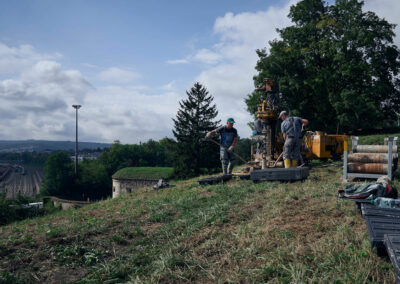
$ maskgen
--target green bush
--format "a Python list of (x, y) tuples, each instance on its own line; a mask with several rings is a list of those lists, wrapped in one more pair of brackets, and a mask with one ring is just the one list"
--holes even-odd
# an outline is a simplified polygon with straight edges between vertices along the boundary
[(14, 200), (6, 198), (5, 193), (0, 195), (0, 225), (4, 225), (12, 222), (22, 220), (27, 218), (31, 218), (43, 215), (44, 213), (44, 209), (40, 209), (35, 207), (29, 208), (23, 208), (22, 204), (23, 205), (27, 204), (34, 201), (30, 198), (25, 196), (19, 196)]

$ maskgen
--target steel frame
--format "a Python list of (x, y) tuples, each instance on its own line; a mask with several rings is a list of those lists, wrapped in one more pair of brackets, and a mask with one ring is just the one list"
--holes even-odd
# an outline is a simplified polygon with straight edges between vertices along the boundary
[[(348, 162), (348, 146), (346, 142), (345, 144), (344, 154), (343, 171), (343, 176), (344, 182), (348, 182), (348, 177), (352, 177), (367, 178), (376, 179), (386, 174), (379, 174), (357, 173), (349, 173), (348, 170), (347, 166)], [(384, 140), (385, 145), (388, 145), (388, 174), (387, 174), (390, 180), (394, 179), (393, 178), (392, 166), (393, 162), (393, 148), (397, 143), (398, 137), (386, 137)], [(353, 153), (357, 146), (359, 137), (355, 136), (351, 136), (352, 142), (352, 144), (350, 153)]]

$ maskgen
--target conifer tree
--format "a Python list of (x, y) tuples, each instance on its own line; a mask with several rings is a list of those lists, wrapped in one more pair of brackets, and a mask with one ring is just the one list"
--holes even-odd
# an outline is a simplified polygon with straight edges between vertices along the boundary
[(186, 91), (187, 99), (180, 101), (180, 107), (174, 120), (174, 128), (173, 133), (178, 142), (177, 155), (174, 167), (177, 176), (182, 177), (196, 176), (200, 174), (202, 169), (214, 169), (219, 168), (218, 153), (218, 147), (210, 143), (201, 143), (199, 140), (205, 136), (207, 132), (216, 128), (220, 122), (215, 120), (218, 113), (216, 106), (213, 102), (213, 96), (209, 94), (206, 88), (199, 83), (197, 81), (190, 90)]

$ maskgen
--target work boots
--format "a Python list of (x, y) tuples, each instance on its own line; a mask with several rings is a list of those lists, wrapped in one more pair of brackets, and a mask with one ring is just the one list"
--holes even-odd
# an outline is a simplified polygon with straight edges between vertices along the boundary
[(284, 162), (285, 169), (286, 168), (296, 168), (298, 165), (298, 161), (296, 160), (285, 159)]

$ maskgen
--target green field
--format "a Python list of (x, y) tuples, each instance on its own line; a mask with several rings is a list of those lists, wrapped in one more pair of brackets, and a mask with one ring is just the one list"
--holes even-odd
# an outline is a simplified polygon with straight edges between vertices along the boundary
[(384, 139), (385, 138), (389, 136), (396, 137), (396, 136), (400, 138), (400, 133), (396, 133), (394, 134), (384, 134), (378, 135), (360, 136), (359, 139), (359, 144), (364, 145), (379, 145), (379, 144), (383, 145)]
[(172, 167), (128, 167), (128, 168), (124, 168), (116, 172), (113, 176), (113, 178), (133, 178), (154, 179), (168, 179), (172, 178), (174, 172)]
[[(371, 248), (365, 222), (353, 202), (337, 199), (337, 190), (343, 187), (341, 165), (337, 163), (316, 163), (308, 179), (303, 182), (288, 183), (270, 182), (255, 184), (251, 181), (233, 180), (225, 184), (210, 186), (199, 186), (196, 179), (176, 182), (176, 187), (157, 190), (143, 188), (134, 193), (103, 201), (78, 209), (65, 211), (0, 227), (0, 283), (159, 283), (193, 282), (208, 283), (383, 283), (395, 283), (394, 269), (389, 259), (377, 256), (375, 249)], [(394, 185), (400, 189), (398, 170)]]

